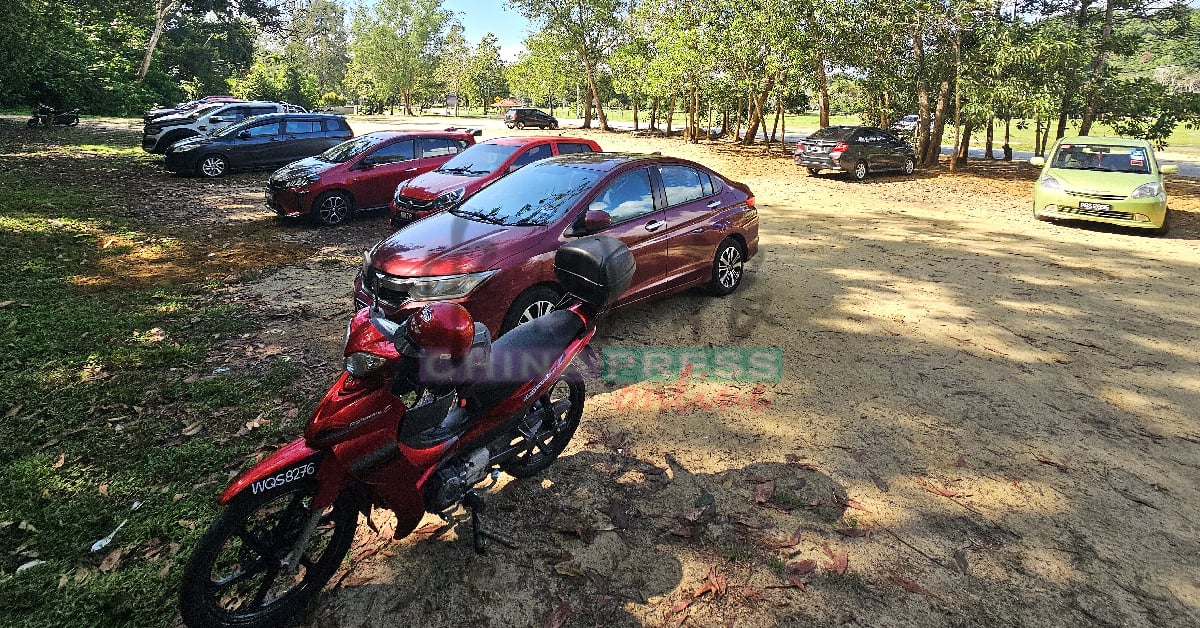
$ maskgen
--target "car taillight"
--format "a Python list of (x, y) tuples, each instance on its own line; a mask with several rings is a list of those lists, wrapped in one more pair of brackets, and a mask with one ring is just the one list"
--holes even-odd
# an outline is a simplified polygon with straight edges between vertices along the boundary
[(803, 144), (797, 144), (797, 146), (795, 152), (797, 154), (799, 154), (803, 153), (805, 149)]
[(752, 195), (746, 199), (745, 204), (749, 207), (755, 207), (756, 202), (755, 197)]
[(848, 144), (845, 142), (839, 142), (831, 149), (830, 153), (841, 153), (848, 149)]

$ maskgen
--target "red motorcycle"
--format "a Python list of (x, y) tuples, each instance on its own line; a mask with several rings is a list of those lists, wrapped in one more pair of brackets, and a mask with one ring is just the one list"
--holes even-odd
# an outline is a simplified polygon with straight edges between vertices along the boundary
[(353, 540), (360, 512), (369, 520), (372, 507), (391, 509), (397, 518), (395, 539), (411, 534), (426, 512), (449, 517), (461, 504), (471, 512), (476, 552), (484, 553), (485, 538), (503, 539), (480, 529), (478, 514), (485, 505), (474, 487), (501, 470), (521, 479), (543, 471), (564, 450), (582, 418), (585, 391), (582, 380), (570, 363), (587, 348), (595, 332), (595, 317), (627, 289), (636, 264), (628, 249), (616, 239), (590, 236), (563, 246), (556, 252), (555, 272), (567, 294), (553, 312), (518, 327), (496, 340), (458, 304), (436, 303), (425, 306), (400, 324), (386, 319), (375, 307), (361, 309), (348, 325), (344, 355), (345, 370), (316, 409), (301, 438), (286, 445), (238, 477), (218, 499), (225, 508), (203, 534), (183, 573), (180, 613), (187, 626), (273, 626), (287, 623), (307, 607), (339, 567)]

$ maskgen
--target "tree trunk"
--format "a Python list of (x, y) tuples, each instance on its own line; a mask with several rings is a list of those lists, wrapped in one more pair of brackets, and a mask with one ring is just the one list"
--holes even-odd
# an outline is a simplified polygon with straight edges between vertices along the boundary
[(1112, 36), (1112, 22), (1115, 2), (1112, 0), (1108, 0), (1106, 4), (1105, 18), (1099, 52), (1093, 64), (1090, 80), (1083, 91), (1087, 98), (1080, 125), (1079, 136), (1085, 136), (1089, 135), (1101, 98), (1101, 89), (1100, 82), (1107, 64), (1108, 50)]
[(1065, 135), (1068, 122), (1068, 112), (1070, 104), (1070, 96), (1076, 90), (1072, 89), (1068, 89), (1064, 94), (1061, 102), (1057, 127), (1056, 134), (1056, 139), (1062, 138)]
[(136, 76), (137, 83), (143, 83), (151, 63), (153, 54), (162, 36), (165, 26), (166, 18), (179, 7), (180, 0), (157, 0), (155, 15), (155, 22), (142, 63)]
[(1036, 157), (1042, 155), (1040, 148), (1042, 144), (1041, 139), (1043, 131), (1042, 126), (1042, 120), (1040, 116), (1035, 119), (1035, 130), (1034, 153)]
[(657, 128), (657, 117), (659, 105), (659, 97), (654, 97), (651, 101), (651, 108), (652, 106), (650, 121), (649, 123), (651, 131), (652, 130)]
[[(918, 124), (916, 135), (916, 149), (918, 163), (925, 164), (929, 162), (930, 146), (930, 133), (931, 125), (929, 92), (926, 82), (922, 79), (918, 78), (917, 83), (918, 109)], [(923, 44), (923, 37), (918, 24), (913, 33), (913, 42), (914, 64), (918, 70), (918, 77), (925, 63)], [(936, 157), (933, 162), (936, 164)]]
[[(754, 99), (754, 103), (752, 116), (748, 126), (746, 135), (743, 144), (748, 146), (753, 144), (761, 122), (763, 119), (763, 109), (766, 98), (774, 87), (775, 77), (773, 75), (768, 77), (766, 84)], [(761, 125), (765, 127), (765, 123)], [(765, 128), (763, 130), (765, 136)]]
[(584, 103), (583, 114), (583, 123), (582, 128), (589, 129), (591, 128), (592, 109), (592, 99), (590, 95), (589, 96)]
[(776, 141), (777, 134), (780, 124), (781, 110), (782, 108), (777, 104), (773, 124), (770, 136), (768, 140), (768, 145)]
[(995, 119), (992, 115), (989, 119), (987, 124), (985, 140), (985, 158), (989, 160), (994, 160), (994, 123)]
[[(738, 102), (737, 118), (735, 122), (735, 129), (733, 138), (735, 142), (741, 142), (741, 132), (743, 116), (740, 98)], [(746, 102), (749, 103), (749, 97), (748, 95)]]
[(948, 107), (950, 87), (950, 81), (947, 77), (941, 83), (935, 111), (934, 124), (929, 140), (929, 150), (922, 165), (931, 166), (937, 166), (939, 162), (941, 143), (944, 131), (946, 110)]
[(689, 96), (689, 103), (688, 122), (689, 130), (688, 134), (690, 143), (698, 143), (699, 139), (698, 118), (698, 99), (696, 87), (692, 85)]
[(956, 148), (956, 160), (961, 164), (965, 165), (968, 162), (970, 141), (971, 134), (974, 130), (974, 124), (968, 121), (964, 126), (959, 144)]
[(1010, 143), (1011, 116), (1006, 116), (1005, 121), (1005, 126), (1004, 143), (1002, 149), (1004, 161), (1012, 161), (1013, 153)]
[(405, 91), (403, 94), (404, 111), (406, 116), (413, 116), (412, 107), (411, 105), (412, 101), (411, 96), (411, 92)]
[(672, 133), (672, 122), (676, 104), (676, 96), (672, 95), (669, 101), (666, 122), (666, 135), (669, 137)]
[(638, 118), (639, 106), (639, 99), (636, 95), (632, 101), (632, 107), (633, 129), (635, 131), (639, 130), (639, 122)]
[(814, 78), (817, 84), (819, 92), (819, 122), (821, 129), (830, 126), (829, 120), (830, 112), (829, 85), (828, 77), (824, 67), (824, 56), (818, 52), (814, 66)]

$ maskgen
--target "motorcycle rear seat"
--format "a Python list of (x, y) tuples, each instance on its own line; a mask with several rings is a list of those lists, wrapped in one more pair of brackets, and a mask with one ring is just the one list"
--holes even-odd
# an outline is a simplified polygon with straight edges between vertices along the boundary
[(519, 326), (503, 335), (492, 344), (488, 365), (481, 377), (475, 379), (466, 395), (476, 404), (477, 413), (484, 414), (506, 399), (527, 382), (534, 381), (548, 373), (552, 365), (583, 330), (584, 326), (580, 316), (568, 310), (554, 311)]

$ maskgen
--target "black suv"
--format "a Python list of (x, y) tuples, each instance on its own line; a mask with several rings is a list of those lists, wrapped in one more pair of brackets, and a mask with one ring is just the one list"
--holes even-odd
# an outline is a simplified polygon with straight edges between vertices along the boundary
[(532, 108), (511, 108), (506, 112), (504, 117), (505, 125), (510, 129), (514, 128), (521, 129), (525, 128), (526, 126), (537, 127), (544, 129), (557, 129), (559, 124), (556, 118), (542, 111)]
[(816, 175), (821, 169), (831, 169), (849, 172), (857, 180), (863, 180), (870, 171), (897, 169), (911, 175), (915, 166), (915, 154), (911, 145), (889, 132), (876, 127), (831, 126), (820, 129), (798, 143), (794, 155), (794, 163), (798, 166), (806, 167), (810, 175)]
[(283, 113), (255, 116), (226, 127), (209, 136), (199, 136), (175, 142), (166, 150), (164, 164), (167, 170), (182, 174), (197, 174), (211, 178), (219, 177), (234, 169), (279, 166), (319, 154), (354, 136), (344, 116), (320, 114)]

